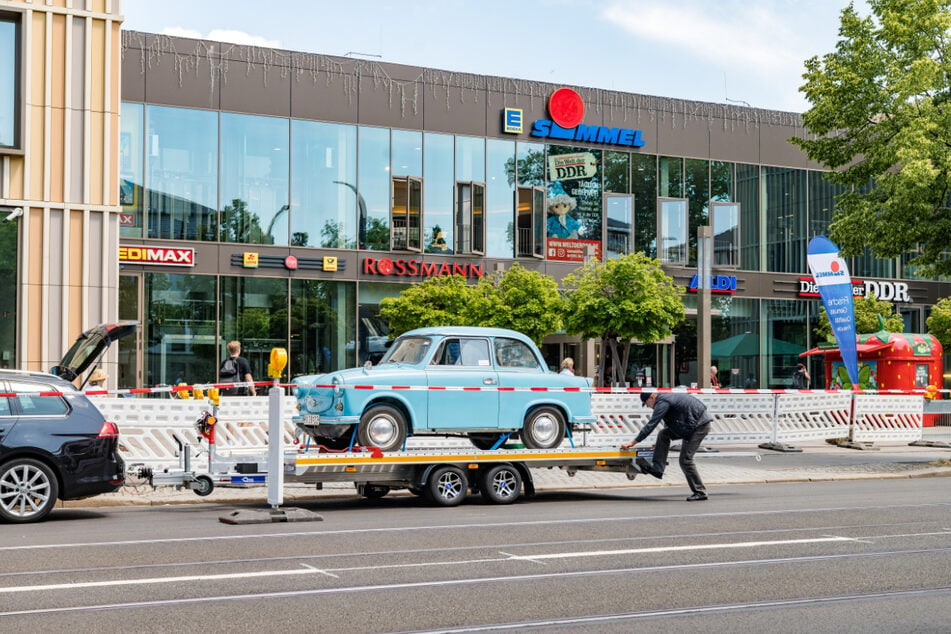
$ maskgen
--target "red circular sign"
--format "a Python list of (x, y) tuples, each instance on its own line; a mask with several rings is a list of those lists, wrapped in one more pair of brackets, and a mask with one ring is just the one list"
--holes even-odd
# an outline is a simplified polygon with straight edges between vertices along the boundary
[(834, 272), (838, 272), (840, 268), (839, 262), (837, 260), (833, 260), (830, 266), (831, 271)]
[(583, 120), (585, 109), (584, 102), (578, 93), (569, 88), (560, 88), (550, 95), (548, 106), (549, 113), (553, 121), (560, 126), (564, 128), (574, 128)]
[(386, 258), (382, 258), (377, 261), (377, 268), (382, 275), (388, 275), (392, 273), (394, 269), (393, 263), (390, 259)]
[(289, 270), (296, 270), (298, 267), (298, 261), (296, 257), (291, 255), (286, 257), (284, 261), (284, 266)]

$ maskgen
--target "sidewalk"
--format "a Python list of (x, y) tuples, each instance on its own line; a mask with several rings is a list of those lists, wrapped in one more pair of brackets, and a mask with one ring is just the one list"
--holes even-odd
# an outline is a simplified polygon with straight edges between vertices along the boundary
[[(716, 447), (717, 451), (698, 454), (696, 460), (705, 483), (713, 492), (718, 485), (781, 482), (799, 482), (856, 479), (905, 478), (951, 476), (951, 427), (925, 428), (924, 440), (934, 446), (910, 446), (904, 443), (874, 446), (868, 450), (842, 448), (820, 441), (811, 441), (797, 446), (802, 452), (790, 453), (770, 451), (748, 446)], [(206, 504), (267, 503), (267, 490), (265, 486), (244, 489), (218, 487), (207, 497), (200, 497), (190, 490), (167, 487), (154, 488), (146, 485), (138, 487), (127, 486), (118, 492), (59, 504), (67, 508), (135, 505), (146, 506), (186, 504)], [(573, 478), (561, 469), (532, 469), (536, 490), (600, 489), (661, 486), (687, 488), (686, 483), (677, 463), (677, 452), (672, 452), (664, 480), (639, 475), (633, 482), (621, 473), (578, 472)], [(355, 497), (353, 483), (328, 483), (319, 491), (311, 484), (285, 483), (284, 505), (297, 500), (332, 497)], [(747, 455), (718, 456), (733, 452)], [(411, 494), (397, 490), (392, 495)]]

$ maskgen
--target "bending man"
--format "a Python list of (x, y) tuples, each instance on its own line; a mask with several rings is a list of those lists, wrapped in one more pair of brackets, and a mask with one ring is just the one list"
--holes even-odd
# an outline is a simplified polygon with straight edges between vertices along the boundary
[(653, 409), (653, 414), (650, 420), (641, 430), (635, 439), (621, 445), (620, 449), (629, 449), (649, 436), (662, 420), (665, 427), (658, 433), (653, 455), (653, 463), (648, 463), (644, 458), (638, 457), (634, 462), (642, 473), (649, 474), (659, 479), (663, 477), (671, 439), (682, 439), (679, 461), (680, 466), (693, 493), (686, 501), (701, 501), (707, 499), (706, 490), (694, 463), (694, 455), (710, 429), (710, 423), (713, 419), (704, 403), (692, 395), (684, 393), (660, 393), (656, 392), (640, 393), (642, 404)]

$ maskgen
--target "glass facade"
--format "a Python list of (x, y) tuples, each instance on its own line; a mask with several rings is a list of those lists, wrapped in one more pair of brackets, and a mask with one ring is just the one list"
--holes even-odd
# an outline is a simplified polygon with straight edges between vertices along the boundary
[(21, 93), (20, 89), (21, 79), (20, 36), (20, 20), (18, 15), (0, 13), (0, 147), (19, 149), (20, 145)]
[[(816, 171), (437, 133), (131, 103), (121, 104), (120, 166), (121, 237), (331, 249), (400, 252), (501, 259), (560, 259), (552, 247), (550, 199), (563, 194), (575, 202), (559, 229), (601, 249), (602, 260), (640, 251), (688, 271), (696, 265), (696, 231), (702, 224), (713, 226), (717, 272), (807, 274), (805, 251), (809, 237), (827, 231), (838, 189)], [(389, 332), (378, 314), (379, 299), (398, 294), (405, 285), (360, 281), (330, 281), (300, 270), (301, 278), (144, 272), (121, 276), (120, 316), (145, 322), (142, 345), (120, 344), (120, 385), (211, 381), (228, 340), (239, 339), (257, 377), (263, 379), (271, 347), (288, 348), (291, 374), (323, 372), (378, 360)], [(731, 295), (714, 297), (713, 362), (721, 368), (721, 385), (774, 387), (787, 385), (797, 354), (813, 344), (819, 302), (805, 298), (775, 299)], [(676, 345), (639, 347), (632, 355), (629, 379), (661, 386), (696, 381), (696, 321), (689, 318), (677, 331)], [(893, 277), (900, 262), (865, 256), (851, 261), (856, 276)], [(3, 359), (14, 358), (12, 328), (0, 326)], [(14, 225), (1, 226), (0, 239), (13, 243), (4, 253), (15, 253)], [(908, 324), (922, 326), (921, 310), (905, 309)], [(0, 272), (14, 284), (15, 271), (0, 265)]]

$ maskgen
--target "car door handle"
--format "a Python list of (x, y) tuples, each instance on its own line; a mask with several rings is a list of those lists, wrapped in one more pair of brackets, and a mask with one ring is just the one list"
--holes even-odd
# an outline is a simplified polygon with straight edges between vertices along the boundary
[(483, 384), (486, 385), (497, 385), (498, 381), (494, 378), (490, 377), (485, 377), (483, 380)]

